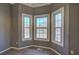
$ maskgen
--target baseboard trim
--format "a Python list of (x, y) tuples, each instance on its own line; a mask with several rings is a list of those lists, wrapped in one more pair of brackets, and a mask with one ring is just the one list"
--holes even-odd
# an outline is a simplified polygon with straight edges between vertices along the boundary
[(61, 55), (61, 54), (52, 48), (43, 46), (33, 45), (29, 45), (31, 46), (21, 47), (22, 48), (11, 47), (13, 49), (19, 50), (30, 47), (37, 47), (42, 48), (49, 49), (55, 52), (56, 54)]
[(20, 50), (26, 48), (33, 47), (37, 47), (42, 48), (49, 49), (55, 52), (56, 54), (61, 55), (61, 54), (52, 48), (43, 46), (33, 45), (28, 45), (30, 46), (20, 47), (21, 48), (14, 47), (10, 47), (0, 52), (0, 54), (10, 49)]
[(29, 46), (21, 47), (20, 48), (14, 47), (10, 47), (11, 49), (20, 50), (26, 48), (32, 47), (30, 44)]
[(12, 49), (10, 47), (0, 52), (0, 54), (7, 51), (7, 50)]

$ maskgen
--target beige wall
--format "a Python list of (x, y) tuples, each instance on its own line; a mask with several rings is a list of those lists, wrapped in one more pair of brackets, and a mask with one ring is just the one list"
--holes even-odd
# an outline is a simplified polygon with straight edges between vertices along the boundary
[(70, 10), (69, 14), (70, 13), (69, 17), (70, 23), (70, 31), (69, 29), (70, 37), (70, 43), (69, 41), (70, 47), (70, 51), (73, 50), (74, 52), (74, 54), (79, 54), (79, 4), (70, 4), (69, 8), (70, 6), (69, 12)]
[(19, 42), (18, 41), (18, 29), (17, 31), (18, 27), (18, 4), (13, 4), (15, 5), (11, 5), (11, 43), (10, 41), (11, 46), (13, 46), (17, 47), (19, 45), (15, 43)]
[(11, 21), (10, 16), (10, 5), (8, 4), (0, 4), (0, 51), (2, 51), (10, 47), (10, 37), (11, 39), (10, 32), (11, 32), (10, 29), (11, 29), (10, 26)]

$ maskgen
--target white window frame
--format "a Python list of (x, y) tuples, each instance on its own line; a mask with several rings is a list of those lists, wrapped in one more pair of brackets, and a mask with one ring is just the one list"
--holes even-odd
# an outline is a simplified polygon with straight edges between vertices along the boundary
[[(35, 15), (34, 18), (34, 40), (43, 41), (49, 41), (49, 14), (44, 14), (42, 15)], [(47, 16), (48, 17), (47, 22), (47, 38), (46, 39), (44, 38), (36, 38), (36, 33), (37, 35), (36, 30), (36, 18), (39, 17), (44, 17)]]
[[(22, 14), (22, 41), (31, 40), (32, 40), (32, 15), (27, 14), (23, 13)], [(30, 38), (24, 38), (24, 19), (23, 21), (24, 17), (24, 16), (28, 16), (31, 17), (31, 23), (30, 34)]]
[[(52, 13), (52, 18), (51, 16), (52, 21), (51, 26), (52, 24), (51, 29), (52, 27), (51, 39), (52, 37), (52, 42), (62, 47), (64, 46), (64, 7), (59, 8), (61, 9), (56, 10), (53, 12)], [(62, 20), (63, 30), (63, 34), (62, 33), (62, 27), (61, 30), (61, 42), (56, 41), (55, 38), (55, 27), (56, 29), (55, 24), (55, 19), (54, 18), (55, 14), (60, 13), (61, 11), (62, 15)], [(63, 40), (62, 38), (62, 34), (63, 36)]]

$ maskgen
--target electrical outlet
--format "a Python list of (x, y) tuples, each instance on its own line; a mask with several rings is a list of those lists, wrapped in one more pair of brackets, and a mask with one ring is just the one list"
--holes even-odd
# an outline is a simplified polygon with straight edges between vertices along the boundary
[(72, 49), (70, 52), (73, 56), (74, 52)]

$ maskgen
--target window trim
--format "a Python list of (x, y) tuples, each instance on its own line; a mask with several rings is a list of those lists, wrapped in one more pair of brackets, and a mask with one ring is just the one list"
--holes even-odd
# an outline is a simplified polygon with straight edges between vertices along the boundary
[[(28, 14), (22, 13), (22, 41), (32, 40), (32, 15)], [(24, 35), (24, 24), (23, 17), (26, 16), (30, 16), (31, 18), (31, 23), (30, 34), (30, 38), (26, 38), (25, 40)]]
[[(65, 40), (65, 37), (64, 36), (65, 36), (64, 29), (65, 29), (65, 26), (64, 26), (65, 22), (64, 23), (65, 19), (64, 19), (64, 7), (59, 8), (58, 10), (55, 10), (54, 12), (53, 11), (51, 15), (52, 17), (51, 17), (51, 21), (52, 22), (51, 25), (53, 25), (53, 26), (51, 26), (51, 32), (54, 32), (54, 33), (51, 33), (52, 42), (62, 47), (64, 46), (64, 40)], [(63, 24), (63, 39), (61, 39), (62, 40), (61, 42), (58, 42), (55, 40), (55, 28), (57, 28), (55, 27), (55, 19), (54, 19), (54, 14), (61, 12), (63, 14), (62, 18), (63, 20), (62, 20), (62, 24)], [(61, 36), (62, 36), (62, 30), (61, 30)], [(61, 28), (62, 29), (62, 28)]]
[[(49, 41), (49, 21), (50, 17), (49, 19), (49, 14), (43, 14), (41, 15), (34, 15), (34, 40), (43, 41)], [(36, 20), (36, 17), (43, 17), (46, 16), (48, 17), (47, 22), (47, 38), (46, 39), (42, 38), (36, 38), (36, 22), (35, 24)], [(44, 29), (44, 28), (43, 27), (43, 29)]]

